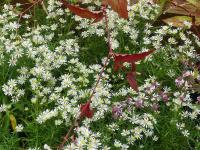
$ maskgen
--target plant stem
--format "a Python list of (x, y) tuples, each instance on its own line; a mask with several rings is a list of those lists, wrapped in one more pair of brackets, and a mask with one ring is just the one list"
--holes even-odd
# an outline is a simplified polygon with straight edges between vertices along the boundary
[[(104, 64), (99, 74), (99, 76), (94, 87), (91, 92), (91, 94), (87, 102), (88, 103), (90, 103), (91, 102), (93, 97), (96, 92), (96, 89), (99, 84), (101, 79), (103, 78), (103, 74), (109, 62), (110, 57), (112, 56), (113, 52), (111, 44), (111, 40), (110, 33), (108, 25), (108, 17), (106, 11), (106, 6), (102, 6), (102, 10), (104, 14), (106, 29), (108, 44), (108, 50), (109, 52)], [(63, 149), (63, 148), (65, 144), (68, 140), (70, 136), (77, 124), (79, 124), (82, 118), (82, 115), (79, 115), (75, 120), (68, 131), (59, 147), (56, 149), (60, 150)], [(84, 111), (87, 108), (83, 108)], [(87, 107), (86, 104), (85, 107)]]
[(42, 0), (36, 0), (38, 1), (33, 1), (35, 2), (21, 13), (20, 13), (19, 17), (20, 15), (18, 22), (19, 23), (24, 13), (25, 13), (31, 9), (33, 7), (40, 2), (44, 1)]

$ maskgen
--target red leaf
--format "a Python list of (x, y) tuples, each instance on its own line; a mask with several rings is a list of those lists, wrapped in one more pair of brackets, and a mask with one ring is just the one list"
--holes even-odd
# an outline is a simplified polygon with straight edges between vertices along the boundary
[(99, 16), (96, 18), (95, 19), (93, 22), (94, 23), (98, 22), (102, 20), (104, 16), (103, 12), (99, 12)]
[(115, 54), (116, 61), (121, 62), (131, 62), (129, 63), (134, 62), (135, 62), (143, 59), (147, 56), (153, 52), (155, 51), (153, 50), (149, 50), (151, 51), (135, 54)]
[(129, 84), (134, 90), (138, 92), (138, 88), (136, 78), (136, 72), (131, 72), (127, 73), (127, 79), (129, 83)]
[(83, 117), (92, 118), (94, 114), (94, 110), (90, 108), (90, 102), (85, 103), (87, 104), (81, 104), (81, 109), (80, 107), (81, 112), (80, 117)]
[(137, 54), (114, 54), (115, 58), (114, 63), (114, 70), (117, 71), (123, 66), (121, 63), (127, 62), (131, 63), (136, 62), (143, 59), (154, 51), (155, 50), (150, 50), (150, 51)]
[(132, 72), (136, 72), (136, 65), (134, 61), (131, 65), (131, 70)]
[(131, 65), (131, 72), (128, 72), (127, 75), (127, 79), (131, 87), (136, 91), (138, 91), (137, 81), (136, 80), (136, 67), (135, 62), (143, 59), (154, 51), (155, 50), (150, 50), (150, 51), (137, 54), (114, 54), (115, 59), (114, 62), (114, 70), (117, 71), (121, 68), (123, 68), (123, 63), (126, 62), (131, 63), (132, 67)]
[(102, 2), (103, 4), (107, 4), (110, 5), (113, 10), (118, 13), (120, 17), (127, 19), (128, 19), (128, 15), (127, 4), (128, 6), (127, 0), (103, 0)]
[(101, 11), (93, 11), (95, 12), (90, 11), (87, 9), (82, 8), (78, 6), (72, 5), (65, 1), (66, 0), (61, 0), (61, 3), (62, 1), (64, 7), (69, 9), (70, 11), (83, 18), (91, 19), (95, 19), (94, 22), (98, 22), (98, 21), (102, 20), (103, 16), (103, 12)]
[(118, 71), (119, 69), (123, 67), (124, 66), (120, 63), (116, 61), (116, 60), (115, 58), (114, 67), (114, 71)]

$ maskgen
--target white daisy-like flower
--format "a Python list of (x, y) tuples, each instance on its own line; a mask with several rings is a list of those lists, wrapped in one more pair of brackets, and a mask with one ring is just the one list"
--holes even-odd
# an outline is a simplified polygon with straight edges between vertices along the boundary
[(7, 109), (7, 105), (3, 104), (1, 104), (0, 107), (0, 114), (2, 112), (6, 112)]
[(15, 131), (18, 132), (22, 132), (24, 128), (25, 127), (21, 124), (19, 124), (15, 127)]

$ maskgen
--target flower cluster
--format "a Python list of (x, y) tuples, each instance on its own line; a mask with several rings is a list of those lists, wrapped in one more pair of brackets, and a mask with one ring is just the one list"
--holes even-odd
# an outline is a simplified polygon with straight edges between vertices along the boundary
[[(158, 14), (159, 6), (153, 4), (149, 1), (141, 0), (136, 5), (128, 6), (129, 16), (128, 20), (120, 19), (114, 11), (107, 9), (108, 19), (109, 21), (108, 26), (111, 36), (111, 43), (112, 47), (115, 52), (131, 54), (155, 49), (155, 53), (144, 61), (137, 63), (137, 78), (139, 85), (137, 92), (130, 88), (123, 72), (119, 74), (113, 72), (112, 66), (108, 65), (103, 73), (99, 83), (91, 99), (91, 106), (94, 111), (94, 116), (91, 118), (84, 118), (80, 124), (76, 125), (69, 143), (64, 146), (65, 150), (73, 149), (90, 149), (88, 150), (101, 149), (107, 150), (112, 149), (133, 149), (137, 146), (143, 148), (146, 140), (155, 142), (160, 140), (158, 128), (161, 126), (162, 115), (169, 118), (166, 123), (177, 129), (185, 138), (192, 139), (198, 143), (198, 132), (200, 128), (199, 118), (200, 112), (200, 96), (196, 96), (195, 103), (191, 97), (191, 93), (198, 92), (200, 79), (198, 65), (192, 64), (190, 66), (189, 61), (197, 61), (197, 55), (195, 50), (200, 47), (200, 41), (193, 33), (184, 28), (175, 28), (171, 26), (154, 26), (153, 24)], [(15, 7), (9, 5), (5, 5), (0, 16), (0, 66), (2, 69), (1, 94), (3, 98), (0, 102), (0, 118), (8, 116), (11, 111), (17, 122), (15, 135), (19, 132), (23, 132), (28, 136), (31, 132), (31, 128), (36, 128), (37, 133), (33, 134), (34, 139), (44, 136), (43, 133), (39, 133), (39, 128), (45, 129), (49, 128), (49, 138), (41, 140), (37, 139), (37, 143), (31, 144), (24, 143), (34, 150), (42, 148), (49, 150), (53, 149), (58, 142), (59, 137), (52, 143), (51, 136), (59, 136), (64, 134), (70, 128), (71, 124), (80, 114), (80, 106), (84, 104), (90, 97), (93, 89), (99, 79), (99, 74), (105, 61), (104, 57), (96, 58), (98, 63), (94, 64), (85, 62), (82, 58), (85, 51), (91, 51), (91, 45), (96, 43), (90, 38), (102, 38), (101, 44), (104, 45), (107, 40), (105, 37), (105, 25), (103, 20), (97, 23), (91, 24), (91, 20), (81, 18), (77, 16), (72, 16), (68, 9), (63, 9), (59, 0), (49, 0), (47, 4), (47, 15), (43, 22), (35, 21), (34, 26), (30, 26), (32, 15), (25, 14), (20, 20)], [(82, 2), (89, 6), (90, 11), (97, 8), (91, 4), (92, 0), (86, 0)], [(100, 5), (99, 0), (94, 3)], [(131, 66), (125, 64), (126, 69)], [(183, 61), (186, 65), (180, 66)], [(112, 64), (112, 60), (108, 61)]]
[(101, 149), (99, 148), (103, 149), (102, 144), (100, 142), (99, 137), (100, 139), (100, 134), (98, 133), (94, 133), (91, 131), (86, 127), (82, 126), (82, 127), (76, 129), (75, 133), (77, 134), (77, 139), (75, 136), (74, 142), (64, 148), (64, 149), (69, 150), (89, 149), (87, 150)]

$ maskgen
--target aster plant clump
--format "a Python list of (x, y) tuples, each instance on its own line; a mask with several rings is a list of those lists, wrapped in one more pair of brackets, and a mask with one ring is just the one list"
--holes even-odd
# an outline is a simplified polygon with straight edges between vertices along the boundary
[(183, 27), (175, 27), (171, 24), (167, 25), (161, 24), (157, 25), (156, 20), (160, 14), (160, 6), (151, 1), (142, 0), (131, 6), (126, 0), (119, 1), (121, 8), (113, 0), (95, 1), (84, 0), (79, 2), (62, 0), (49, 0), (41, 2), (33, 1), (27, 10), (23, 8), (24, 4), (5, 5), (0, 10), (0, 60), (1, 77), (0, 84), (1, 88), (0, 93), (1, 98), (0, 103), (0, 149), (25, 149), (34, 150), (39, 149), (92, 150), (161, 149), (200, 149), (200, 123), (200, 98), (198, 94), (200, 90), (199, 59), (198, 51), (200, 47), (200, 40), (194, 33), (189, 30), (192, 24), (186, 21)]

